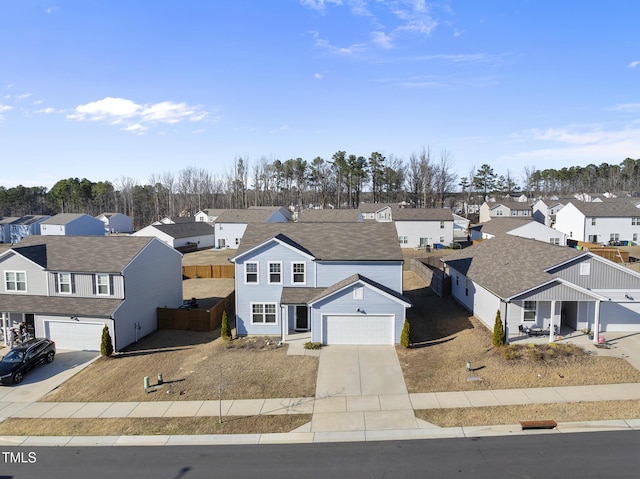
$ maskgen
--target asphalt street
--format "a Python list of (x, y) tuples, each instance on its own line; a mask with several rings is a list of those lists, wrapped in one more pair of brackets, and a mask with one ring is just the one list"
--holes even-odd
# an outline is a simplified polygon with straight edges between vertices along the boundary
[(494, 437), (408, 441), (265, 445), (255, 446), (95, 447), (19, 447), (3, 447), (1, 451), (0, 479), (17, 478), (30, 478), (66, 479), (70, 477), (90, 477), (94, 479), (121, 477), (165, 479), (255, 478), (266, 479), (287, 477), (322, 478), (330, 477), (367, 478), (405, 478), (409, 477), (432, 478), (468, 477), (479, 478), (637, 478), (640, 467), (640, 431), (552, 435), (536, 434), (514, 437)]

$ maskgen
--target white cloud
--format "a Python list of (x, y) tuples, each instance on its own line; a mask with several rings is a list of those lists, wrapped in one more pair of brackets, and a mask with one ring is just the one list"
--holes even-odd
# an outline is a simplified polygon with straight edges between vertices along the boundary
[(208, 113), (199, 106), (191, 106), (185, 103), (180, 103), (165, 101), (153, 104), (140, 105), (130, 100), (122, 98), (106, 97), (104, 99), (77, 106), (72, 114), (66, 116), (70, 119), (80, 121), (104, 121), (112, 125), (125, 124), (124, 130), (134, 132), (139, 134), (148, 130), (150, 126), (158, 124), (175, 124), (185, 120), (194, 121), (200, 121), (205, 119)]
[(60, 111), (59, 111), (52, 107), (47, 107), (36, 111), (35, 113), (47, 114), (60, 113), (62, 112)]
[(613, 110), (617, 111), (630, 112), (634, 113), (636, 112), (640, 112), (640, 103), (630, 103), (626, 104), (621, 104), (614, 107)]
[(325, 10), (325, 6), (328, 4), (341, 5), (343, 1), (339, 0), (300, 0), (301, 5), (311, 8), (317, 11), (323, 12)]
[(329, 52), (333, 54), (339, 55), (343, 55), (347, 56), (356, 53), (364, 51), (366, 48), (366, 44), (359, 43), (353, 44), (347, 47), (338, 47), (333, 45), (327, 40), (316, 37), (314, 44), (318, 47), (324, 49)]
[(0, 104), (0, 120), (3, 120), (3, 113), (7, 111), (10, 111), (13, 107), (6, 105), (4, 105)]
[(640, 61), (632, 61), (629, 65), (630, 68), (634, 68), (638, 66), (639, 64), (640, 66)]
[(319, 80), (323, 78), (323, 74), (319, 73), (314, 73), (313, 77), (315, 78), (313, 79)]
[(289, 130), (289, 126), (285, 124), (277, 128), (270, 131), (271, 134)]
[(371, 34), (373, 43), (385, 49), (392, 49), (394, 45), (391, 36), (386, 34), (385, 32), (379, 31), (375, 31)]

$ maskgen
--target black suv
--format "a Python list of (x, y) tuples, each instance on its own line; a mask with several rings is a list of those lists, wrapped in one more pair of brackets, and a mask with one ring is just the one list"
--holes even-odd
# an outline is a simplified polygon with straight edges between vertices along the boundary
[(21, 344), (11, 349), (0, 361), (0, 384), (17, 384), (21, 382), (26, 372), (43, 363), (51, 363), (54, 359), (56, 351), (54, 342), (45, 338), (38, 338), (25, 341)]

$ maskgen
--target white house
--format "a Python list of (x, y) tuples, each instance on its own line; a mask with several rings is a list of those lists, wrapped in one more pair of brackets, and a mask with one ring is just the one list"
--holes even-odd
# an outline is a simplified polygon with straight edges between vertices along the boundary
[(438, 244), (447, 246), (454, 241), (454, 221), (453, 214), (450, 209), (444, 208), (401, 208), (393, 211), (393, 221), (396, 227), (398, 238), (401, 248), (421, 248)]
[(41, 235), (46, 236), (105, 236), (105, 227), (103, 222), (96, 218), (86, 214), (81, 214), (61, 213), (47, 219), (40, 223)]
[[(388, 222), (393, 221), (393, 210), (392, 206), (388, 204), (376, 203), (360, 203), (358, 208), (364, 220), (374, 220), (380, 222)], [(399, 208), (395, 208), (396, 210)]]
[(637, 244), (640, 233), (640, 210), (630, 202), (592, 202), (588, 203), (570, 202), (556, 214), (556, 229), (567, 234), (569, 239), (593, 243), (608, 244), (617, 244), (621, 242), (629, 242)]
[(0, 289), (0, 319), (7, 339), (6, 329), (24, 322), (31, 336), (49, 338), (55, 341), (58, 349), (99, 350), (103, 327), (108, 326), (115, 350), (119, 351), (139, 338), (157, 329), (157, 307), (179, 307), (182, 303), (182, 283), (181, 254), (154, 238), (123, 236), (30, 236), (0, 255), (0, 273), (3, 285)]
[(105, 233), (109, 234), (112, 233), (129, 233), (133, 232), (133, 225), (131, 217), (128, 216), (121, 213), (112, 213), (106, 212), (95, 217), (104, 223)]
[(206, 222), (195, 222), (191, 222), (168, 224), (150, 225), (132, 234), (132, 236), (152, 236), (158, 238), (166, 244), (174, 248), (182, 248), (192, 246), (198, 249), (204, 249), (214, 247), (214, 228)]
[(499, 200), (495, 202), (485, 202), (481, 205), (479, 215), (479, 221), (483, 223), (488, 221), (495, 217), (532, 217), (532, 209), (526, 202), (504, 201)]
[(194, 215), (195, 222), (206, 222), (213, 225), (220, 214), (226, 210), (224, 209), (203, 209)]
[(454, 230), (453, 234), (454, 240), (466, 240), (469, 233), (470, 220), (454, 213), (453, 218), (454, 223), (453, 224)]
[(445, 271), (451, 279), (452, 296), (492, 330), (498, 310), (507, 330), (517, 331), (519, 326), (549, 330), (550, 339), (554, 338), (552, 324), (560, 331), (564, 328), (571, 330), (589, 329), (595, 332), (595, 342), (599, 333), (608, 331), (627, 332), (640, 332), (640, 274), (587, 251), (574, 249), (510, 235), (502, 235), (482, 242), (444, 257)]
[(218, 248), (228, 248), (237, 249), (248, 225), (252, 223), (285, 223), (290, 221), (291, 215), (284, 207), (252, 207), (248, 209), (234, 209), (226, 210), (219, 215), (214, 224), (215, 234), (215, 246)]
[(507, 234), (524, 238), (528, 238), (557, 245), (566, 246), (566, 241), (567, 235), (555, 229), (548, 227), (530, 219), (512, 218), (495, 218), (488, 222), (472, 227), (471, 232), (471, 237), (473, 240), (484, 239), (488, 239)]
[(549, 200), (540, 199), (532, 207), (534, 220), (546, 226), (553, 227), (555, 223), (557, 213), (564, 205), (564, 203), (558, 200), (547, 199)]

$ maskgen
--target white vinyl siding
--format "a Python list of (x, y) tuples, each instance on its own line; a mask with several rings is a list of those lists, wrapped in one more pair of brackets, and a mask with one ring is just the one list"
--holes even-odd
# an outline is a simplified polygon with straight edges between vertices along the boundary
[(5, 291), (10, 292), (27, 292), (26, 272), (22, 271), (5, 271)]

